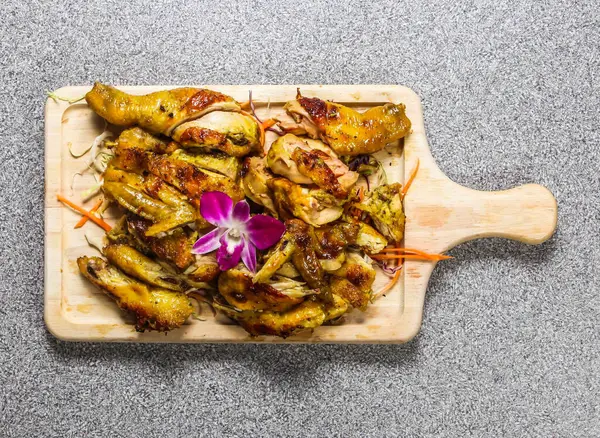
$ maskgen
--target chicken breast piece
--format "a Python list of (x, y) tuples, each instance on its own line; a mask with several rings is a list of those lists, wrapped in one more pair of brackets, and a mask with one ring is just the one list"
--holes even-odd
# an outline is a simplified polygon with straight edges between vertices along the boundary
[(173, 132), (172, 136), (182, 147), (187, 148), (202, 149), (207, 151), (218, 150), (235, 157), (242, 157), (248, 154), (261, 151), (262, 147), (262, 132), (257, 120), (249, 114), (237, 112), (215, 111), (200, 118), (180, 124)]
[[(347, 190), (355, 183), (359, 176), (356, 172), (352, 172), (337, 156), (330, 148), (320, 141), (306, 138), (301, 138), (291, 134), (287, 134), (274, 141), (267, 154), (267, 163), (269, 167), (275, 174), (280, 175), (298, 184), (316, 184), (325, 189)], [(311, 165), (317, 168), (311, 170)], [(306, 151), (307, 155), (301, 153)], [(333, 182), (334, 177), (337, 181)]]
[(276, 178), (268, 181), (268, 187), (273, 191), (275, 206), (280, 216), (284, 218), (296, 217), (301, 219), (311, 225), (318, 227), (330, 222), (334, 221), (341, 217), (343, 210), (340, 201), (330, 194), (320, 189), (313, 189), (305, 188), (284, 178)]

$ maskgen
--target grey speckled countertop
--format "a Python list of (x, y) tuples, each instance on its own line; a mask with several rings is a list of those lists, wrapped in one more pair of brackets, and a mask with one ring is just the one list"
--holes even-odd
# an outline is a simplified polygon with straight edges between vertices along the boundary
[[(600, 436), (600, 115), (600, 13), (596, 1), (433, 1), (421, 2), (332, 0), (328, 2), (142, 1), (21, 1), (0, 2), (0, 231), (0, 435), (9, 437), (176, 436), (435, 436)], [(404, 346), (147, 345), (76, 344), (59, 342), (46, 332), (43, 320), (43, 92), (71, 84), (91, 84), (95, 79), (117, 84), (244, 83), (401, 83), (413, 88), (423, 99), (427, 132), (433, 154), (444, 172), (463, 185), (491, 191), (534, 181), (548, 186), (559, 200), (559, 230), (553, 239), (538, 248), (501, 240), (470, 242), (451, 251), (456, 260), (436, 268), (427, 295), (422, 331), (414, 341)]]

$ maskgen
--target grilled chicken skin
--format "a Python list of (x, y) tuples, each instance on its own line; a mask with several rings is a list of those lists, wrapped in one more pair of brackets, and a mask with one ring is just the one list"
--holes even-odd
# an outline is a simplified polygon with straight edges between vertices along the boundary
[(282, 312), (270, 311), (260, 311), (238, 310), (228, 305), (222, 298), (214, 300), (214, 307), (238, 323), (253, 336), (268, 335), (279, 336), (285, 338), (299, 331), (315, 328), (330, 320), (336, 319), (348, 310), (348, 303), (339, 296), (333, 295), (331, 302), (326, 303), (312, 300), (306, 300), (294, 307)]
[(293, 118), (293, 122), (285, 121), (281, 123), (282, 128), (296, 134), (306, 134), (313, 138), (319, 138), (329, 145), (339, 155), (355, 155), (372, 153), (380, 150), (386, 145), (402, 138), (410, 132), (411, 124), (405, 113), (405, 106), (401, 104), (387, 104), (371, 108), (362, 114), (343, 105), (315, 98), (303, 97), (298, 90), (296, 100), (288, 102), (284, 107), (288, 114)]
[(303, 187), (284, 178), (275, 178), (268, 181), (267, 185), (272, 190), (274, 203), (279, 215), (284, 218), (297, 217), (309, 224), (318, 227), (338, 219), (343, 213), (342, 202), (330, 194), (320, 189), (311, 189)]
[(170, 136), (174, 129), (183, 123), (199, 118), (213, 111), (240, 111), (241, 109), (238, 103), (231, 97), (218, 92), (206, 89), (188, 88), (180, 88), (155, 92), (145, 95), (132, 95), (119, 90), (112, 86), (99, 83), (95, 83), (91, 91), (87, 93), (85, 97), (88, 104), (96, 113), (112, 124), (120, 126), (139, 126), (153, 133), (159, 133)]
[(359, 175), (348, 168), (327, 145), (318, 140), (298, 137), (292, 134), (286, 134), (273, 142), (267, 154), (267, 163), (272, 172), (298, 184), (314, 184), (335, 194), (345, 193), (357, 180)]
[(240, 157), (262, 150), (262, 136), (261, 129), (256, 119), (247, 113), (219, 111), (214, 111), (200, 118), (182, 124), (173, 131), (172, 136), (183, 147), (204, 150), (219, 150), (231, 156)]
[(149, 286), (126, 275), (99, 257), (80, 257), (77, 261), (81, 274), (115, 300), (121, 309), (134, 313), (136, 317), (136, 331), (148, 330), (167, 331), (181, 326), (192, 313), (193, 308), (188, 298), (185, 294), (171, 290)]

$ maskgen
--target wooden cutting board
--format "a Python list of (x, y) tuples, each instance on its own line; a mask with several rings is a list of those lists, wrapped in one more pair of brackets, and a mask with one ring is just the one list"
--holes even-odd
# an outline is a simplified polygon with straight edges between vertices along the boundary
[[(89, 158), (74, 159), (69, 152), (69, 146), (76, 150), (84, 150), (104, 128), (104, 121), (93, 113), (83, 101), (72, 105), (47, 99), (46, 108), (45, 146), (46, 181), (45, 204), (45, 321), (50, 332), (60, 339), (78, 341), (195, 342), (309, 342), (398, 343), (410, 341), (420, 330), (426, 289), (435, 262), (407, 261), (396, 287), (374, 302), (366, 312), (354, 311), (347, 315), (342, 325), (321, 327), (284, 339), (269, 337), (250, 337), (243, 329), (221, 316), (203, 315), (203, 321), (195, 320), (168, 334), (135, 332), (131, 318), (118, 309), (114, 302), (81, 277), (76, 266), (76, 257), (99, 254), (85, 242), (85, 234), (102, 236), (103, 230), (90, 223), (79, 229), (73, 229), (80, 217), (55, 199), (59, 193), (79, 203), (83, 191), (95, 184), (93, 176), (85, 171)], [(540, 185), (530, 184), (499, 192), (481, 192), (458, 185), (444, 175), (433, 160), (426, 138), (420, 99), (411, 89), (395, 85), (300, 85), (303, 95), (333, 100), (362, 110), (388, 102), (405, 103), (413, 132), (404, 139), (404, 149), (391, 145), (383, 157), (389, 182), (404, 182), (419, 159), (421, 168), (404, 202), (407, 218), (404, 245), (435, 253), (444, 252), (467, 240), (486, 237), (502, 237), (538, 245), (553, 235), (557, 221), (557, 204), (552, 194)], [(275, 117), (283, 112), (283, 104), (295, 97), (297, 86), (207, 86), (245, 102), (251, 89), (259, 118)], [(91, 87), (66, 87), (56, 91), (61, 96), (72, 98), (82, 97)], [(121, 87), (126, 92), (142, 94), (170, 87), (151, 86), (147, 87)], [(379, 272), (373, 290), (380, 289), (389, 279)], [(274, 139), (270, 133), (267, 143)]]

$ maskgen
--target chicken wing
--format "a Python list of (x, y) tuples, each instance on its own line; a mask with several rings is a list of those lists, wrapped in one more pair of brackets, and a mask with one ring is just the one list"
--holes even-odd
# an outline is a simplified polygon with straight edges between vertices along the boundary
[(395, 243), (400, 243), (404, 234), (405, 218), (401, 197), (401, 184), (395, 183), (393, 184), (380, 186), (373, 190), (367, 198), (363, 202), (353, 204), (353, 206), (369, 214), (378, 230), (391, 241)]
[(162, 288), (150, 287), (126, 275), (99, 257), (80, 257), (77, 261), (81, 274), (115, 300), (121, 309), (134, 313), (136, 317), (136, 330), (142, 332), (146, 330), (168, 331), (180, 327), (192, 313), (193, 308), (187, 296), (182, 293)]
[(130, 246), (122, 244), (113, 244), (107, 246), (103, 249), (103, 253), (110, 263), (118, 267), (121, 271), (150, 285), (171, 290), (182, 291), (181, 278), (175, 274), (166, 270), (164, 267)]
[(262, 147), (261, 136), (261, 129), (256, 119), (249, 114), (236, 112), (214, 111), (200, 118), (182, 124), (173, 131), (172, 137), (185, 148), (203, 149), (208, 151), (218, 150), (235, 157), (242, 157), (251, 153), (260, 151)]
[(128, 94), (108, 85), (95, 83), (91, 91), (86, 94), (86, 100), (89, 106), (99, 115), (112, 124), (120, 126), (131, 126), (136, 125), (148, 130), (153, 133), (159, 133), (170, 136), (174, 129), (183, 123), (199, 118), (213, 111), (241, 111), (240, 105), (232, 98), (219, 92), (206, 89), (188, 88), (182, 88), (160, 91), (141, 96)]
[(372, 153), (382, 149), (387, 144), (399, 140), (410, 132), (411, 124), (405, 113), (405, 106), (401, 104), (388, 104), (371, 108), (362, 114), (343, 105), (315, 98), (303, 97), (298, 90), (296, 100), (286, 103), (284, 108), (295, 122), (282, 122), (281, 127), (297, 134), (305, 133), (314, 138), (319, 138), (329, 145), (338, 155), (355, 155)]
[(153, 236), (168, 231), (185, 224), (193, 222), (199, 218), (195, 208), (191, 205), (187, 201), (181, 194), (158, 178), (151, 176), (145, 178), (138, 174), (117, 169), (109, 165), (105, 173), (103, 188), (104, 192), (115, 200), (122, 206), (133, 213), (152, 221), (153, 225), (147, 230), (148, 236)]
[(317, 227), (336, 220), (342, 215), (343, 211), (340, 201), (333, 196), (320, 189), (317, 190), (305, 188), (284, 178), (276, 178), (268, 181), (268, 187), (273, 191), (274, 197), (274, 204), (280, 216), (284, 218), (297, 217), (310, 224)]

